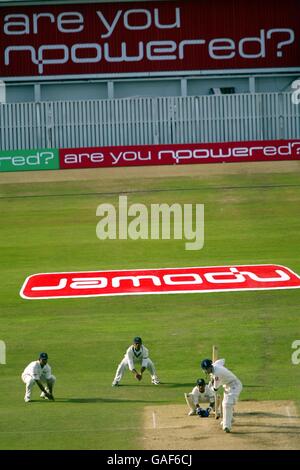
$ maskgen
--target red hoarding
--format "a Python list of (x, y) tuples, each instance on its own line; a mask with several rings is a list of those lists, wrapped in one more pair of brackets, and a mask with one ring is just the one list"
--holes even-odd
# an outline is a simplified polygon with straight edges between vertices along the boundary
[(237, 0), (186, 0), (182, 1), (87, 3), (68, 5), (9, 6), (0, 8), (0, 74), (1, 78), (35, 76), (41, 77), (74, 75), (139, 74), (179, 71), (205, 71), (237, 69), (286, 68), (300, 68), (300, 0), (252, 0), (248, 2)]
[(173, 165), (211, 163), (265, 161), (300, 160), (300, 141), (294, 140), (275, 140), (273, 141), (258, 141), (219, 143), (213, 143), (157, 145), (120, 146), (102, 147), (72, 148), (59, 150), (60, 160), (60, 168), (64, 169), (110, 167), (123, 167), (153, 165)]
[(28, 299), (33, 299), (104, 296), (113, 295), (134, 295), (157, 294), (214, 292), (252, 290), (287, 289), (300, 288), (300, 279), (298, 275), (285, 266), (277, 265), (245, 265), (235, 266), (218, 266), (179, 268), (149, 269), (108, 271), (41, 273), (29, 276), (25, 281), (20, 292), (21, 297)]

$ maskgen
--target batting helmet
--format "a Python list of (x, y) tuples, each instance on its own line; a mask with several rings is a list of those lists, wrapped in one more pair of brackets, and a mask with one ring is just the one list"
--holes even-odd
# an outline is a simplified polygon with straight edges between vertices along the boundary
[(206, 371), (208, 369), (211, 367), (212, 367), (212, 360), (208, 359), (204, 359), (203, 361), (202, 359), (201, 365), (200, 365), (202, 369)]
[(197, 379), (196, 384), (199, 386), (205, 386), (206, 384), (204, 379)]

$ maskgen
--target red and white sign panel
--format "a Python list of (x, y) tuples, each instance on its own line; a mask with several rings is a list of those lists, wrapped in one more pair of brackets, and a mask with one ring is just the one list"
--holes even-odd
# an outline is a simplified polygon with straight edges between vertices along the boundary
[(92, 3), (47, 5), (11, 6), (2, 7), (0, 11), (0, 76), (5, 77), (88, 75), (184, 71), (239, 69), (284, 68), (299, 68), (300, 46), (300, 0), (253, 0), (249, 1), (231, 0), (182, 0), (178, 1)]
[(131, 166), (189, 164), (233, 162), (267, 161), (296, 160), (300, 160), (300, 141), (294, 140), (276, 140), (272, 141), (259, 141), (214, 143), (155, 145), (123, 146), (59, 149), (60, 168), (64, 169)]
[(50, 273), (35, 274), (28, 277), (25, 281), (20, 293), (21, 297), (28, 299), (42, 299), (105, 296), (186, 293), (216, 292), (225, 291), (258, 290), (300, 288), (300, 277), (288, 268), (280, 265), (233, 265), (231, 266), (197, 267), (181, 268), (151, 269), (108, 271), (74, 272)]

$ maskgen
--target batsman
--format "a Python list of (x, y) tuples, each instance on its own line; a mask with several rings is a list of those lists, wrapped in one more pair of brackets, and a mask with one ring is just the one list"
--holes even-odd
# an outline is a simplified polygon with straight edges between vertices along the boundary
[(216, 392), (220, 386), (223, 386), (224, 392), (223, 401), (222, 403), (223, 419), (222, 423), (223, 429), (226, 433), (230, 433), (232, 424), (233, 412), (233, 407), (237, 401), (242, 390), (242, 384), (240, 380), (228, 369), (224, 367), (225, 359), (219, 359), (214, 362), (210, 359), (204, 359), (201, 363), (201, 367), (207, 374), (211, 374), (213, 379), (213, 387)]

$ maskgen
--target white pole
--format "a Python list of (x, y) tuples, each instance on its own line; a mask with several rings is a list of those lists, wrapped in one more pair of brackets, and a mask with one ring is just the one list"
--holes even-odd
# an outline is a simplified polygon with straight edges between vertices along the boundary
[(0, 103), (6, 103), (6, 87), (5, 82), (0, 80)]
[(4, 341), (0, 340), (0, 364), (6, 364), (6, 345)]

